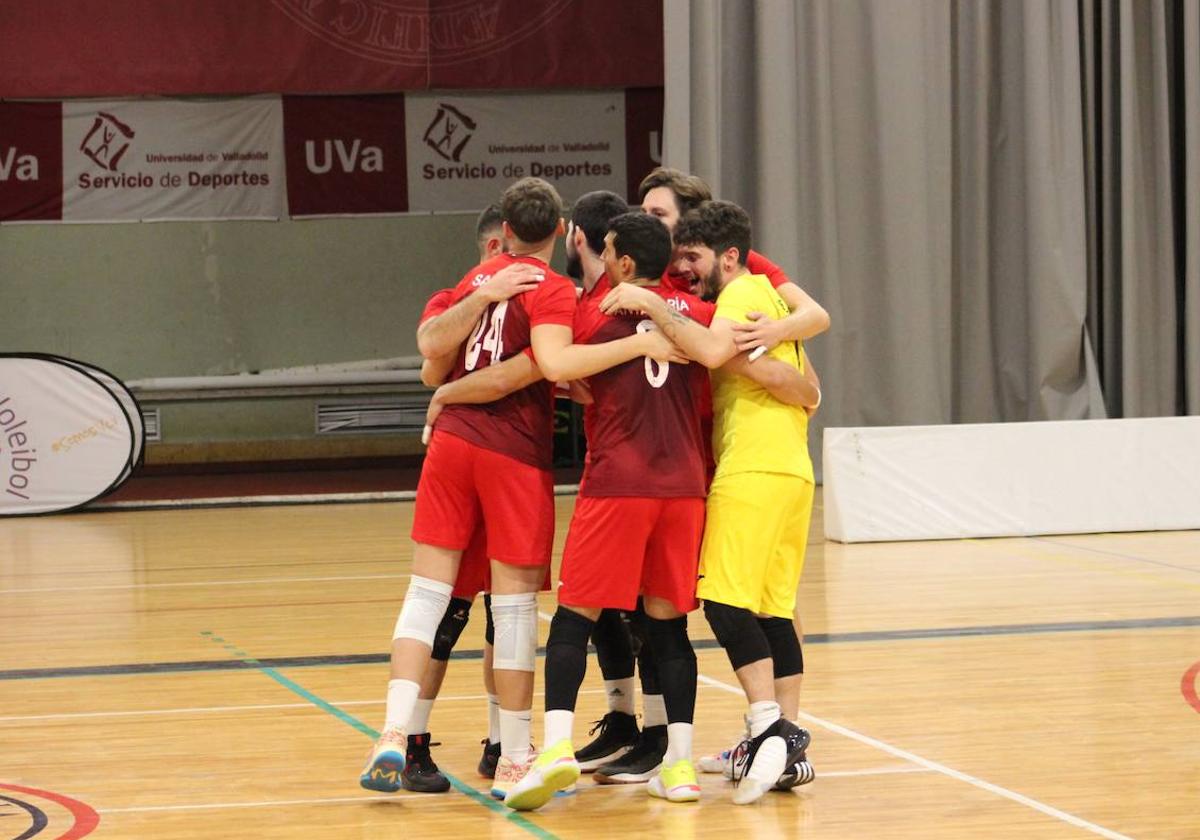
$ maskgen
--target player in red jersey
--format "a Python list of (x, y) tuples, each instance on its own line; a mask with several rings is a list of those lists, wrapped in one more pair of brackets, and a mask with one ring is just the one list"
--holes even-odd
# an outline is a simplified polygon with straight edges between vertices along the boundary
[[(449, 405), (438, 420), (420, 478), (413, 528), (415, 570), (393, 635), (392, 668), (385, 725), (360, 780), (366, 788), (390, 790), (390, 778), (403, 768), (402, 745), (437, 628), (447, 606), (463, 552), (480, 520), (484, 523), (491, 568), (495, 682), (500, 701), (501, 754), (492, 791), (502, 795), (530, 765), (529, 731), (537, 628), (536, 593), (549, 562), (554, 527), (551, 467), (552, 423), (551, 382), (541, 380), (490, 403)], [(532, 290), (478, 307), (482, 314), (458, 353), (450, 379), (501, 362), (531, 347), (540, 370), (553, 380), (584, 376), (636, 357), (673, 358), (675, 348), (658, 333), (645, 333), (602, 345), (583, 346), (571, 344), (576, 292), (569, 281), (548, 269), (556, 238), (563, 232), (561, 200), (553, 187), (541, 179), (525, 178), (508, 187), (501, 201), (504, 235), (513, 251), (480, 264), (455, 286), (455, 305), (471, 297), (504, 269), (523, 263), (542, 277)]]
[[(551, 625), (546, 658), (545, 751), (506, 797), (506, 804), (521, 811), (542, 806), (558, 790), (574, 782), (580, 771), (571, 741), (575, 702), (586, 666), (586, 644), (602, 608), (633, 610), (640, 590), (646, 602), (649, 642), (655, 652), (668, 718), (667, 764), (649, 786), (652, 794), (676, 801), (695, 801), (700, 794), (690, 757), (697, 665), (686, 631), (686, 613), (695, 608), (695, 573), (703, 521), (705, 482), (700, 423), (695, 407), (697, 377), (707, 375), (701, 369), (640, 359), (616, 366), (590, 377), (593, 417), (589, 430), (590, 451), (564, 551), (558, 608)], [(678, 310), (706, 322), (712, 318), (713, 307), (688, 294), (662, 287), (658, 281), (672, 254), (669, 233), (655, 218), (632, 212), (612, 220), (603, 256), (607, 279), (614, 284), (639, 283), (653, 289)], [(597, 299), (606, 280), (602, 277), (589, 300), (582, 303), (576, 316), (576, 340), (594, 342), (618, 340), (653, 328), (641, 319), (602, 315)]]
[[(492, 670), (493, 648), (493, 625), (491, 613), (489, 572), (484, 528), (478, 527), (462, 557), (451, 599), (435, 635), (430, 662), (421, 683), (420, 691), (407, 727), (406, 764), (401, 775), (401, 785), (406, 790), (418, 792), (444, 792), (450, 789), (450, 781), (438, 768), (430, 753), (429, 715), (444, 679), (450, 654), (469, 620), (472, 603), (478, 593), (484, 592), (486, 624), (483, 664), (483, 677), (488, 699), (489, 730), (479, 765), (481, 775), (492, 778), (500, 754), (499, 703)], [(530, 377), (529, 372), (537, 370), (528, 354), (521, 354), (480, 372), (481, 378), (506, 388), (505, 394), (541, 377)], [(476, 238), (480, 261), (484, 262), (504, 252), (504, 245), (500, 207), (494, 203), (481, 213), (476, 223)], [(425, 335), (436, 326), (436, 320), (451, 307), (454, 289), (436, 291), (428, 301), (419, 323), (418, 335)], [(439, 386), (454, 365), (454, 354), (423, 361), (421, 381), (432, 387)], [(504, 299), (520, 292), (524, 284), (520, 282), (505, 284), (502, 278), (489, 286), (488, 292), (497, 299)]]

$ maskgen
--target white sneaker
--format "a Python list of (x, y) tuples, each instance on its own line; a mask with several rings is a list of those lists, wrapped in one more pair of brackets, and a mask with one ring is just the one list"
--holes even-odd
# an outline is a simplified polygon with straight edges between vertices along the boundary
[(777, 727), (773, 727), (755, 739), (743, 742), (737, 752), (744, 753), (747, 764), (738, 767), (738, 758), (734, 759), (734, 771), (736, 788), (733, 797), (734, 804), (744, 805), (758, 801), (763, 795), (773, 788), (786, 767), (788, 753), (786, 741), (780, 735), (772, 734)]

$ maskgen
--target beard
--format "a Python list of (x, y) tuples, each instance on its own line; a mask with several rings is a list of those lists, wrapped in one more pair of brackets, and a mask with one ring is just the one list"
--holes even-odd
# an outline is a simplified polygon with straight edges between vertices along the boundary
[(721, 274), (719, 265), (714, 265), (713, 269), (708, 276), (701, 279), (699, 285), (700, 296), (704, 301), (712, 302), (716, 300), (721, 290)]
[(568, 276), (577, 281), (582, 281), (583, 277), (583, 269), (581, 255), (577, 252), (569, 248), (566, 256), (565, 269)]

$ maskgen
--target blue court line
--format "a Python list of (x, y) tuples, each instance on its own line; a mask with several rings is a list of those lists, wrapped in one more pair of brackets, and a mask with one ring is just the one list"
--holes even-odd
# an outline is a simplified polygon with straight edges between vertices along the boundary
[[(247, 656), (241, 660), (299, 696), (374, 740), (381, 734), (353, 716), (338, 708), (259, 660)], [(521, 828), (542, 840), (560, 840), (557, 836), (531, 822), (518, 812), (511, 810), (490, 796), (482, 793), (451, 775), (442, 771), (454, 788)], [(201, 631), (201, 635), (215, 642), (220, 641), (208, 631)]]
[[(972, 626), (818, 634), (804, 634), (804, 644), (833, 644), (998, 636), (1196, 627), (1200, 625), (1200, 615), (1159, 618)], [(239, 659), (122, 664), (36, 669), (16, 669), (0, 671), (0, 681), (49, 678), (252, 670), (264, 668), (297, 668), (381, 664), (389, 661), (389, 653), (266, 658), (253, 660)], [(477, 660), (483, 658), (483, 650), (452, 651), (450, 658), (456, 660)], [(720, 647), (714, 639), (697, 639), (692, 641), (695, 650), (708, 650)], [(538, 648), (537, 656), (544, 656), (544, 648)]]

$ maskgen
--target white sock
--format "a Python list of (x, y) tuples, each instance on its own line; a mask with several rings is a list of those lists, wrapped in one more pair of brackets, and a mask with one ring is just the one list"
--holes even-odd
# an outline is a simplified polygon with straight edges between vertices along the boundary
[(666, 725), (668, 722), (663, 695), (659, 694), (645, 694), (643, 698), (643, 707), (644, 713), (643, 728)]
[(668, 745), (663, 764), (669, 765), (683, 759), (690, 759), (692, 751), (693, 723), (670, 723), (667, 728), (668, 734)]
[(420, 690), (419, 684), (411, 680), (399, 679), (390, 679), (388, 685), (384, 729), (402, 728), (407, 724), (412, 712)]
[(512, 711), (501, 708), (498, 713), (501, 738), (501, 754), (513, 761), (519, 763), (526, 761), (529, 755), (531, 736), (531, 710)]
[(575, 714), (572, 710), (546, 710), (544, 717), (544, 725), (545, 737), (544, 748), (548, 748), (562, 740), (570, 740), (572, 736), (573, 725)]
[(632, 677), (615, 680), (604, 680), (605, 691), (607, 697), (609, 710), (626, 714), (633, 715), (635, 711), (634, 701), (635, 681)]
[(781, 712), (778, 703), (773, 701), (761, 701), (750, 704), (747, 722), (751, 738), (756, 738), (774, 723), (781, 719)]
[(407, 735), (425, 734), (429, 732), (429, 717), (434, 703), (434, 699), (422, 699), (418, 698), (415, 703), (406, 728)]
[(500, 720), (499, 713), (500, 709), (498, 696), (493, 694), (488, 694), (488, 706), (489, 728), (488, 741), (492, 744), (496, 744), (501, 742)]

